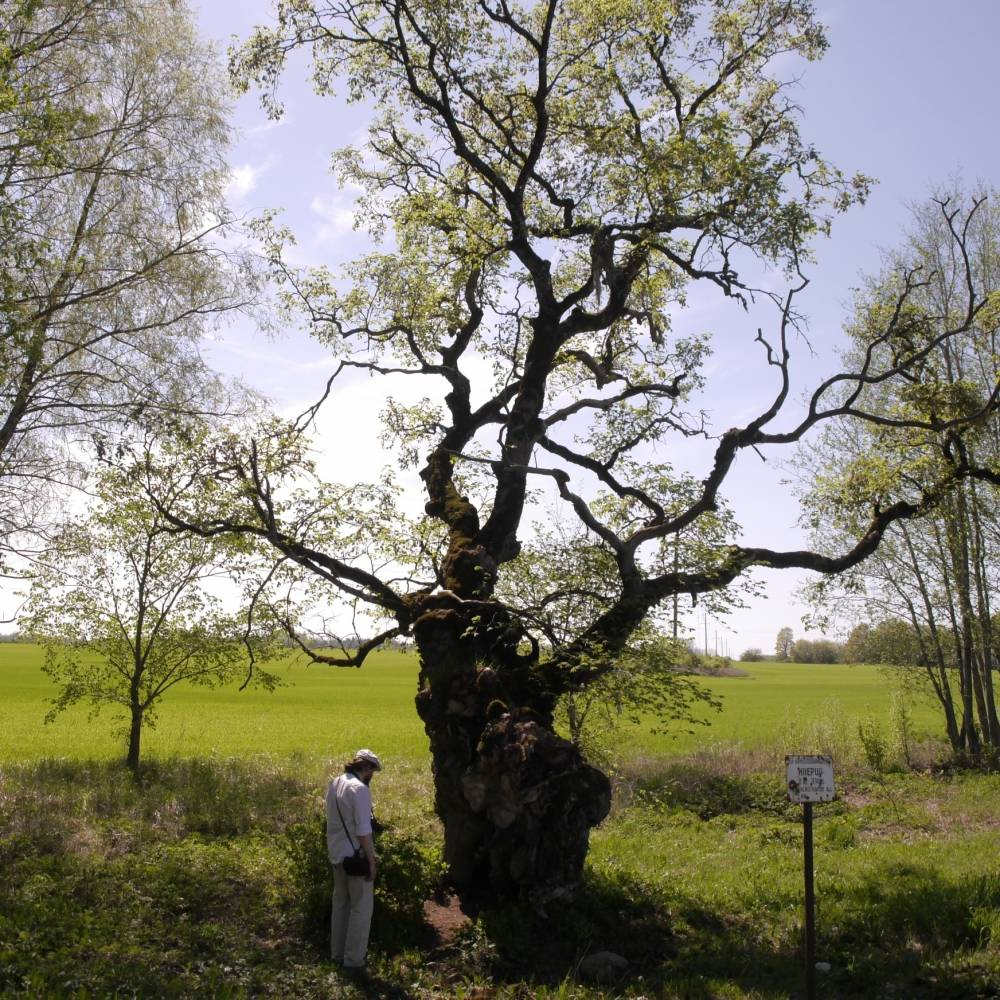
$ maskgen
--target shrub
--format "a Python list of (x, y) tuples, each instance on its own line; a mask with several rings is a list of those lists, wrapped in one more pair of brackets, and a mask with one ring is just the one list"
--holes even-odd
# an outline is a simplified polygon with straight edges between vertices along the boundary
[(890, 707), (890, 720), (893, 731), (893, 748), (908, 769), (913, 767), (913, 722), (909, 704), (902, 692), (897, 691), (893, 694)]
[(858, 736), (866, 764), (877, 774), (884, 774), (889, 768), (889, 751), (888, 742), (878, 722), (872, 719), (858, 721)]
[(831, 640), (822, 638), (815, 640), (799, 639), (793, 645), (791, 655), (794, 662), (804, 663), (829, 664), (840, 662), (843, 656), (843, 646)]
[[(373, 923), (380, 949), (392, 953), (422, 943), (427, 935), (423, 906), (424, 902), (440, 890), (445, 869), (439, 848), (391, 826), (376, 835), (378, 862)], [(284, 842), (300, 897), (304, 935), (317, 946), (325, 950), (329, 939), (331, 898), (333, 887), (333, 874), (327, 853), (325, 816), (317, 814), (287, 830)]]

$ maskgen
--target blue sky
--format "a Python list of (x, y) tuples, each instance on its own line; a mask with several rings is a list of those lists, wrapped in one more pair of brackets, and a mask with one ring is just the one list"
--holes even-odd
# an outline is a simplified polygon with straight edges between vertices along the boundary
[[(959, 174), (968, 184), (997, 182), (1000, 157), (995, 68), (1000, 27), (1000, 1), (956, 0), (946, 6), (930, 0), (846, 0), (817, 6), (831, 45), (824, 61), (803, 66), (796, 96), (804, 111), (804, 133), (825, 156), (848, 173), (860, 170), (880, 181), (866, 205), (837, 220), (832, 238), (817, 245), (810, 286), (801, 304), (808, 316), (811, 352), (801, 343), (797, 352), (802, 390), (831, 367), (857, 276), (878, 268), (879, 252), (896, 244), (907, 217), (906, 204), (926, 198), (933, 186)], [(336, 263), (351, 259), (365, 244), (352, 228), (352, 193), (341, 191), (328, 171), (330, 150), (359, 137), (366, 110), (313, 96), (303, 63), (291, 65), (285, 78), (286, 117), (279, 123), (269, 122), (253, 94), (237, 102), (235, 111), (240, 137), (232, 156), (231, 202), (241, 213), (280, 207), (297, 234), (301, 261)], [(243, 324), (229, 329), (209, 350), (218, 367), (243, 377), (288, 411), (296, 411), (316, 397), (330, 370), (322, 350), (298, 330), (270, 340)], [(773, 455), (766, 464), (750, 455), (740, 462), (728, 489), (749, 543), (798, 548), (797, 512)], [(705, 403), (724, 429), (768, 387), (747, 380), (754, 325), (707, 301), (687, 321), (718, 330), (721, 338)], [(339, 400), (352, 414), (349, 434), (334, 407), (321, 425), (325, 468), (336, 479), (374, 475), (385, 460), (376, 449), (380, 389), (358, 379)], [(750, 645), (771, 651), (778, 628), (789, 624), (797, 636), (804, 634), (796, 591), (803, 578), (794, 573), (763, 574), (767, 596), (721, 623), (708, 622), (709, 643), (736, 655)], [(233, 35), (244, 39), (255, 23), (268, 23), (272, 10), (268, 0), (193, 0), (204, 33), (225, 49)], [(703, 472), (708, 453), (687, 455), (692, 471)]]

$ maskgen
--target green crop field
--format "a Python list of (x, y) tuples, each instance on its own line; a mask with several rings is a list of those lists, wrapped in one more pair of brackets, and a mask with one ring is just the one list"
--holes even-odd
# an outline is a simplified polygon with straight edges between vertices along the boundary
[[(310, 664), (301, 657), (291, 656), (276, 668), (284, 684), (274, 692), (180, 686), (166, 693), (156, 727), (144, 735), (143, 753), (145, 757), (232, 756), (297, 757), (312, 761), (327, 760), (359, 745), (374, 744), (391, 759), (422, 760), (428, 745), (413, 704), (418, 666), (415, 654), (384, 652), (371, 656), (360, 670)], [(632, 752), (674, 756), (724, 742), (808, 750), (809, 741), (836, 745), (838, 733), (856, 736), (857, 720), (873, 718), (886, 724), (895, 685), (888, 672), (872, 666), (764, 664), (746, 665), (747, 677), (708, 678), (703, 682), (724, 701), (722, 711), (706, 713), (708, 726), (674, 726), (668, 734), (652, 735), (645, 726), (627, 732)], [(122, 751), (113, 716), (107, 708), (94, 720), (86, 707), (77, 707), (46, 726), (42, 722), (54, 689), (41, 670), (42, 648), (26, 644), (0, 644), (0, 760), (113, 758)], [(919, 702), (912, 707), (916, 733), (936, 732), (933, 708)]]
[[(872, 719), (888, 726), (894, 696), (900, 689), (899, 678), (885, 668), (867, 665), (832, 665), (773, 663), (739, 664), (748, 676), (709, 678), (703, 682), (723, 700), (722, 711), (703, 714), (710, 726), (684, 727), (667, 736), (651, 737), (637, 731), (636, 738), (642, 748), (653, 753), (687, 753), (707, 744), (722, 742), (758, 746), (785, 742), (792, 751), (796, 742), (816, 738), (835, 743), (849, 733), (855, 739), (858, 721)], [(906, 697), (916, 736), (938, 735), (939, 722), (933, 706), (924, 697)]]
[[(311, 665), (295, 656), (273, 668), (284, 682), (276, 691), (238, 690), (238, 685), (214, 690), (181, 684), (164, 695), (156, 727), (143, 735), (144, 757), (233, 756), (303, 756), (308, 759), (326, 759), (366, 743), (378, 743), (390, 757), (416, 759), (426, 755), (427, 741), (413, 705), (418, 667), (415, 655), (387, 651), (367, 661), (363, 670)], [(89, 709), (81, 705), (61, 715), (51, 724), (42, 724), (54, 687), (41, 670), (43, 649), (26, 644), (0, 644), (0, 760), (27, 760), (44, 758), (107, 759), (122, 753), (122, 742), (114, 730), (121, 727), (107, 708), (97, 719), (88, 719)]]

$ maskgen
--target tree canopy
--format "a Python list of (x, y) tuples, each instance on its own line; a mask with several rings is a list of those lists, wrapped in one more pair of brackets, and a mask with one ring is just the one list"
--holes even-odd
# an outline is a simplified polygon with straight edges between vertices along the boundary
[[(357, 374), (405, 376), (428, 386), (418, 406), (387, 400), (386, 421), (403, 465), (418, 466), (426, 495), (425, 520), (403, 518), (391, 483), (346, 487), (309, 483), (305, 465), (311, 416), (253, 437), (228, 432), (206, 442), (188, 466), (191, 484), (211, 481), (211, 503), (177, 492), (159, 505), (178, 527), (264, 538), (288, 560), (381, 624), (375, 639), (328, 661), (359, 664), (377, 643), (401, 634), (415, 636), (422, 664), (416, 705), (430, 737), (450, 875), (467, 897), (523, 892), (539, 902), (568, 890), (579, 876), (590, 828), (607, 813), (608, 781), (552, 730), (555, 699), (606, 674), (647, 617), (672, 596), (716, 593), (754, 566), (841, 572), (875, 551), (888, 526), (926, 511), (966, 476), (986, 474), (960, 445), (963, 432), (996, 407), (996, 393), (943, 414), (903, 413), (892, 420), (901, 433), (917, 429), (938, 441), (937, 472), (904, 498), (870, 509), (837, 551), (772, 549), (701, 529), (721, 516), (724, 484), (739, 456), (762, 447), (791, 445), (833, 419), (884, 423), (878, 389), (895, 378), (923, 381), (930, 352), (970, 333), (989, 301), (971, 279), (951, 320), (935, 332), (911, 319), (912, 275), (889, 307), (872, 313), (861, 359), (822, 382), (799, 408), (789, 397), (798, 290), (810, 240), (827, 230), (834, 213), (863, 198), (868, 182), (844, 176), (802, 138), (797, 108), (777, 67), (822, 55), (826, 42), (810, 3), (799, 0), (548, 0), (520, 5), (498, 0), (444, 6), (420, 0), (278, 0), (275, 24), (261, 28), (231, 56), (237, 83), (260, 86), (270, 112), (281, 114), (279, 82), (291, 52), (310, 51), (316, 88), (373, 106), (366, 144), (334, 154), (340, 178), (363, 189), (359, 217), (377, 245), (340, 273), (294, 267), (286, 251), (292, 237), (273, 217), (259, 227), (286, 303), (337, 358), (327, 394)], [(773, 326), (757, 332), (764, 403), (721, 432), (697, 409), (711, 338), (674, 331), (676, 319), (694, 282), (743, 303), (766, 298), (747, 276), (763, 263), (788, 276), (788, 293), (773, 296)], [(543, 619), (503, 594), (527, 542), (528, 514), (541, 496), (579, 524), (602, 567), (598, 597), (558, 647), (545, 638)], [(694, 480), (670, 463), (672, 441), (703, 440), (708, 472)], [(688, 554), (704, 539), (694, 561), (670, 559), (675, 539)]]
[(778, 660), (786, 661), (791, 658), (792, 650), (794, 643), (794, 637), (792, 629), (786, 625), (780, 629), (776, 636), (775, 649), (775, 654)]
[[(855, 534), (870, 510), (912, 497), (941, 476), (955, 453), (981, 472), (952, 487), (926, 518), (894, 524), (876, 555), (844, 576), (819, 582), (813, 595), (818, 605), (874, 627), (856, 635), (853, 653), (874, 661), (915, 666), (940, 706), (947, 734), (954, 750), (977, 754), (983, 746), (1000, 746), (1000, 729), (993, 683), (996, 658), (994, 620), (999, 580), (995, 569), (1000, 530), (996, 516), (1000, 430), (994, 406), (998, 386), (997, 343), (1000, 332), (1000, 209), (995, 191), (966, 192), (954, 186), (913, 208), (910, 228), (901, 246), (888, 255), (882, 273), (871, 276), (858, 294), (851, 349), (854, 358), (871, 351), (870, 326), (891, 309), (899, 315), (896, 338), (873, 348), (881, 352), (907, 350), (914, 342), (932, 344), (914, 372), (902, 372), (882, 384), (871, 402), (879, 418), (862, 425), (830, 428), (802, 458), (810, 484), (806, 499), (817, 543), (832, 547)], [(941, 334), (968, 314), (971, 290), (986, 304), (975, 313), (968, 336), (956, 339)], [(969, 413), (977, 415), (967, 430), (955, 435), (949, 426)]]
[(0, 60), (0, 554), (31, 545), (25, 533), (44, 527), (44, 502), (53, 487), (67, 483), (91, 431), (173, 413), (223, 407), (220, 390), (201, 362), (196, 344), (210, 318), (239, 304), (248, 293), (238, 254), (224, 251), (217, 237), (228, 218), (223, 192), (229, 174), (224, 154), (229, 138), (225, 80), (217, 61), (197, 36), (185, 4), (168, 0), (56, 0), (46, 3), (18, 0), (2, 6)]

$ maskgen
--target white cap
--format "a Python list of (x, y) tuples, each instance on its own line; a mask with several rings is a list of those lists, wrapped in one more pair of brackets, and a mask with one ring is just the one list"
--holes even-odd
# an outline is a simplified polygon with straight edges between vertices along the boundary
[(369, 763), (376, 771), (380, 771), (382, 767), (379, 757), (371, 750), (366, 748), (362, 748), (357, 751), (354, 756), (354, 761)]

